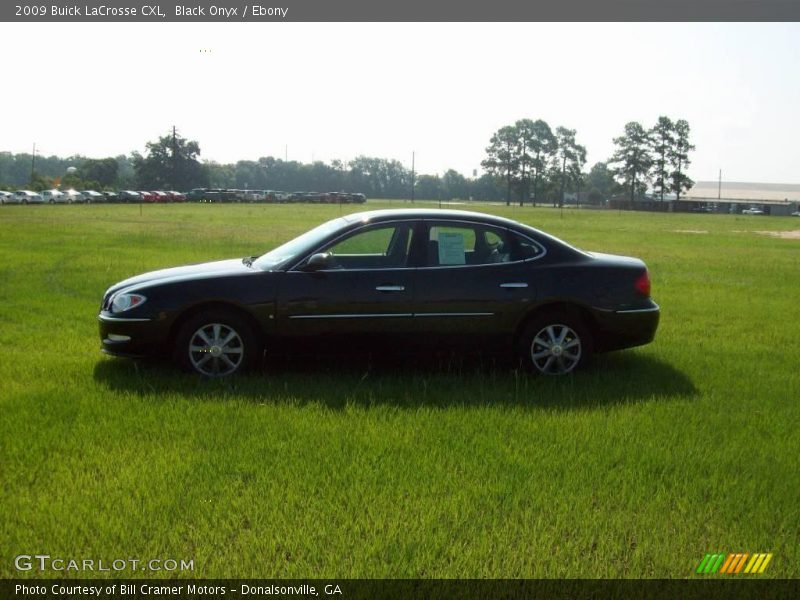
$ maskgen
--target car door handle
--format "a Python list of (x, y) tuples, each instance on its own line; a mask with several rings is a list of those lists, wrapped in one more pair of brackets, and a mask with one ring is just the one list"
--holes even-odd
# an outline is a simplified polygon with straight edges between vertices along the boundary
[(401, 285), (382, 285), (375, 288), (377, 291), (386, 292), (404, 291), (405, 287)]
[(502, 288), (527, 288), (529, 284), (522, 282), (509, 282), (500, 284), (501, 289)]

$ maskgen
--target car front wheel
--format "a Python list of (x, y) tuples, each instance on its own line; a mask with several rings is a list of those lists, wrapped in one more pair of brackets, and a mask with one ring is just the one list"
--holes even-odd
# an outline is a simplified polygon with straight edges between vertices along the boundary
[(535, 318), (527, 325), (520, 341), (519, 354), (523, 362), (536, 373), (547, 375), (565, 375), (585, 365), (592, 353), (592, 341), (588, 330), (579, 319), (570, 315), (558, 314), (551, 314)]
[(175, 357), (179, 365), (187, 371), (197, 373), (206, 377), (224, 377), (249, 370), (257, 364), (261, 356), (261, 345), (247, 320), (234, 312), (214, 310), (199, 314), (184, 323), (176, 340)]

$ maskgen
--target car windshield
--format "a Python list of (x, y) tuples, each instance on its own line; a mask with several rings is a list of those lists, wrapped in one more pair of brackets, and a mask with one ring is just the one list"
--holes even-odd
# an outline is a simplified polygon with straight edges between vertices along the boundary
[(331, 234), (349, 223), (343, 218), (336, 218), (317, 227), (293, 239), (261, 256), (253, 262), (254, 267), (264, 270), (269, 270), (298, 257), (318, 244)]

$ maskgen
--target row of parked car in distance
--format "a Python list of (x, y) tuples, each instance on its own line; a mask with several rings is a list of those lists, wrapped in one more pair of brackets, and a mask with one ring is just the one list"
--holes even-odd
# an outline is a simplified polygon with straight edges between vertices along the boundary
[(112, 202), (186, 202), (186, 195), (175, 191), (142, 191), (122, 190), (118, 192), (109, 191), (99, 192), (92, 190), (85, 190), (77, 191), (72, 189), (63, 191), (53, 189), (40, 192), (35, 192), (28, 190), (19, 190), (15, 192), (0, 191), (0, 204), (42, 204), (46, 203), (57, 204)]
[(194, 201), (203, 202), (242, 202), (281, 203), (300, 202), (329, 204), (362, 203), (366, 201), (365, 195), (360, 193), (330, 192), (288, 192), (268, 190), (249, 190), (196, 188), (185, 194), (175, 191), (145, 191), (121, 190), (117, 192), (88, 190), (77, 191), (72, 189), (63, 191), (55, 189), (38, 192), (27, 190), (19, 190), (15, 192), (0, 191), (0, 204), (93, 203), (103, 202), (120, 203), (160, 203)]
[(300, 202), (329, 204), (362, 203), (366, 202), (366, 196), (361, 193), (331, 192), (305, 192), (301, 191), (291, 192), (267, 190), (216, 189), (210, 188), (194, 188), (187, 195), (187, 199), (191, 201), (210, 202), (247, 202), (270, 203), (285, 203)]

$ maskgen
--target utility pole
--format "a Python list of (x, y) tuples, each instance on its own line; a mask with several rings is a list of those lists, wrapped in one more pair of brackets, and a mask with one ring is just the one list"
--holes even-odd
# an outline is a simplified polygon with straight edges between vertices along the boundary
[(719, 172), (718, 191), (718, 200), (722, 199), (721, 198), (721, 174), (722, 172), (720, 168)]
[(288, 162), (288, 144), (285, 144), (285, 162)]
[(178, 163), (177, 150), (177, 139), (176, 126), (173, 125), (172, 132), (172, 175), (171, 179), (172, 189), (178, 189), (177, 180)]
[(412, 151), (412, 160), (411, 183), (411, 202), (413, 203), (415, 199), (415, 153), (416, 152)]
[(30, 178), (30, 182), (31, 186), (33, 185), (33, 181), (35, 169), (36, 147), (35, 141), (33, 144), (32, 159), (31, 171)]

